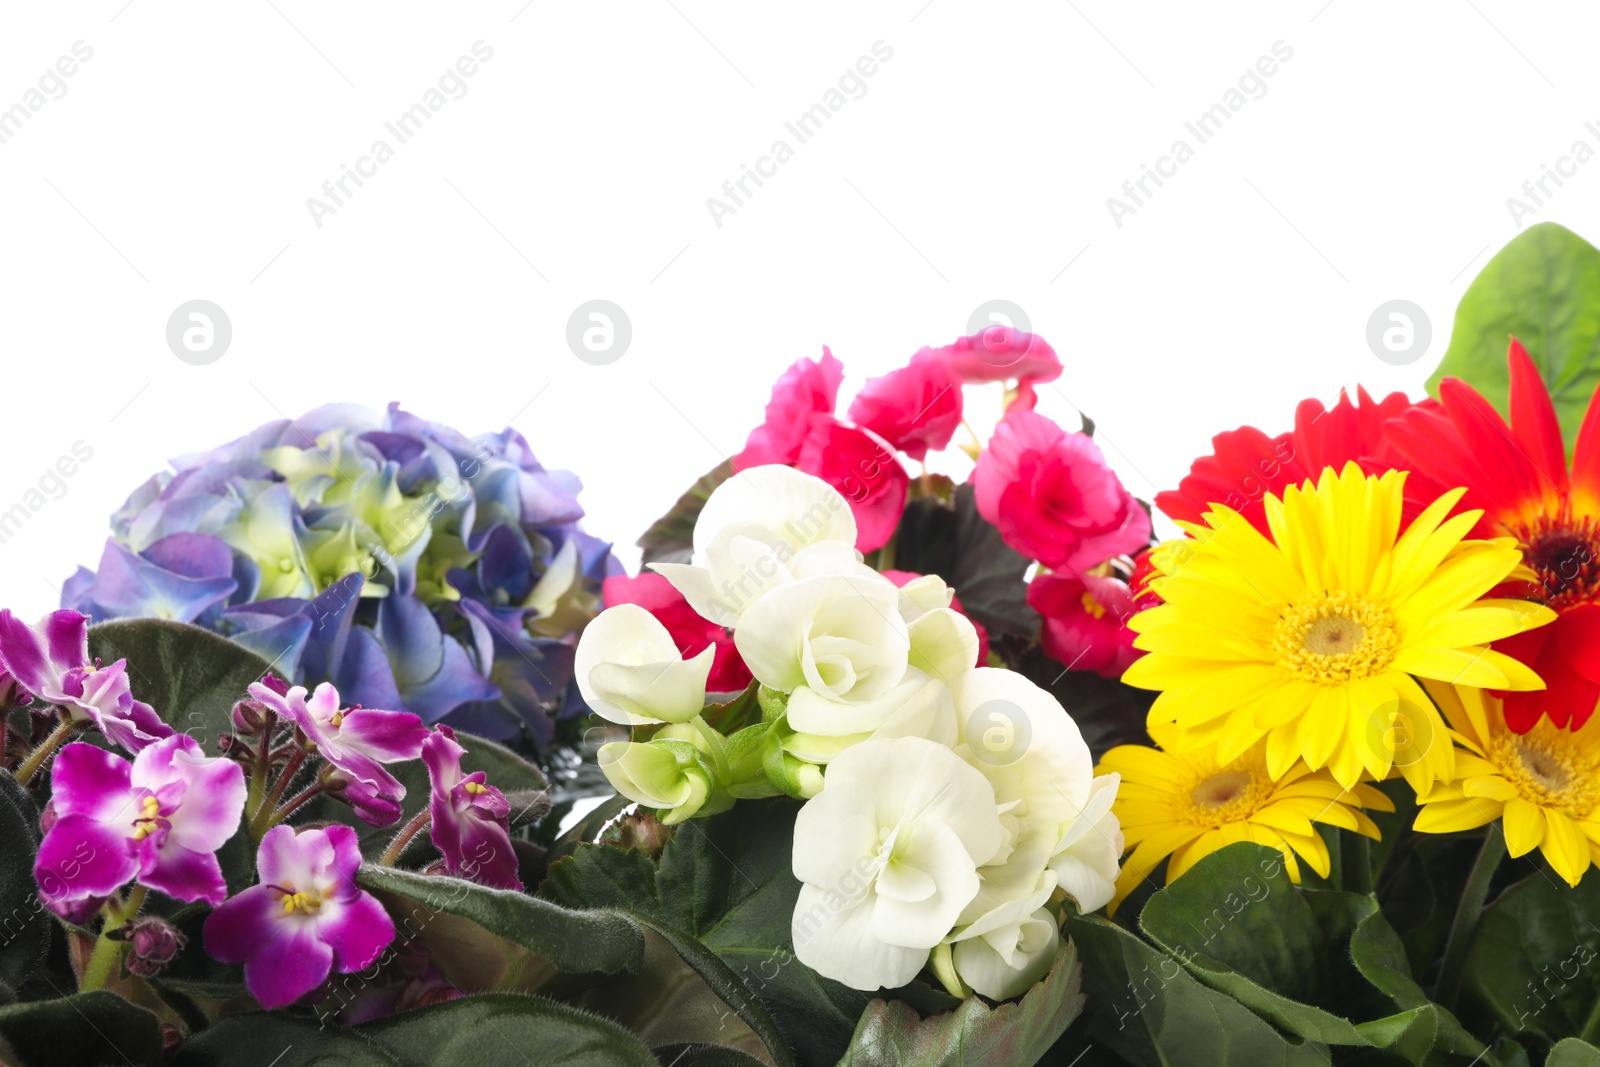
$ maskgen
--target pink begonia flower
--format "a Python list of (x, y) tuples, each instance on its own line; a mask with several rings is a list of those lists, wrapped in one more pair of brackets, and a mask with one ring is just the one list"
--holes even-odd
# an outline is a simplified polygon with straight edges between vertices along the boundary
[(1042, 617), (1041, 642), (1046, 653), (1070, 669), (1090, 671), (1109, 678), (1117, 678), (1143, 653), (1133, 647), (1134, 634), (1126, 627), (1127, 620), (1137, 611), (1132, 590), (1117, 578), (1066, 573), (1040, 573), (1028, 586), (1027, 601)]
[(1064, 371), (1059, 357), (1043, 338), (1008, 327), (993, 326), (938, 349), (924, 348), (913, 357), (913, 363), (930, 362), (945, 366), (964, 382), (975, 383), (1011, 380), (1017, 382), (1017, 399), (1010, 407), (1032, 410), (1035, 404), (1034, 384), (1055, 381)]
[(74, 611), (62, 610), (48, 614), (34, 627), (29, 627), (7, 609), (0, 612), (0, 662), (15, 680), (35, 698), (62, 706), (75, 721), (90, 721), (115, 743), (132, 753), (174, 733), (148, 704), (132, 698), (124, 659), (104, 667), (90, 660), (87, 641), (88, 617)]
[(215, 853), (238, 829), (247, 791), (241, 767), (229, 759), (206, 757), (194, 739), (178, 733), (145, 748), (131, 761), (86, 743), (69, 744), (57, 755), (51, 775), (52, 797), (46, 821), (48, 825), (35, 864), (35, 876), (46, 904), (57, 914), (83, 920), (86, 902), (108, 898), (131, 880), (182, 901), (222, 902), (227, 888)]
[(204, 922), (205, 951), (220, 962), (244, 964), (247, 989), (267, 1010), (289, 1005), (321, 985), (333, 970), (345, 973), (366, 969), (395, 938), (394, 923), (375, 897), (360, 889), (353, 879), (362, 861), (355, 830), (343, 825), (297, 831), (284, 824), (267, 831), (260, 843), (257, 860), (260, 882), (222, 903)]
[(636, 578), (622, 575), (605, 578), (602, 587), (602, 600), (607, 607), (633, 603), (650, 612), (665, 627), (685, 660), (692, 659), (708, 646), (715, 646), (713, 665), (706, 684), (709, 693), (743, 692), (753, 677), (739, 655), (731, 633), (727, 628), (700, 615), (666, 577), (653, 571), (643, 571)]
[(385, 826), (400, 817), (400, 802), (406, 795), (405, 787), (382, 764), (416, 759), (429, 732), (417, 714), (362, 708), (341, 709), (338, 691), (329, 683), (320, 684), (308, 697), (305, 687), (293, 686), (282, 696), (268, 686), (257, 682), (249, 687), (250, 696), (272, 711), (295, 724), (335, 770), (335, 776), (345, 784), (341, 795), (367, 823)]
[(517, 860), (511, 844), (508, 821), (510, 806), (502, 791), (487, 784), (485, 771), (462, 775), (461, 759), (466, 750), (456, 741), (452, 728), (442, 725), (423, 743), (422, 756), (430, 777), (430, 837), (443, 856), (447, 873), (499, 889), (522, 889)]
[(997, 528), (1009, 546), (1048, 567), (1082, 572), (1116, 556), (1136, 551), (1148, 544), (1152, 526), (1147, 512), (1122, 485), (1089, 435), (1067, 432), (1037, 412), (1012, 408), (998, 425), (972, 476), (979, 515)]
[(821, 362), (803, 358), (791, 366), (775, 384), (766, 411), (766, 421), (750, 433), (744, 450), (732, 460), (736, 472), (766, 464), (784, 464), (821, 478), (845, 496), (857, 521), (857, 548), (864, 553), (882, 547), (893, 535), (906, 503), (909, 477), (890, 447), (873, 433), (840, 421), (834, 414), (838, 391), (843, 375), (843, 366), (825, 346)]
[(922, 461), (930, 450), (941, 450), (948, 445), (961, 422), (963, 410), (962, 380), (950, 366), (937, 360), (914, 360), (910, 364), (881, 377), (870, 379), (853, 400), (847, 414), (854, 423), (871, 431), (913, 459)]

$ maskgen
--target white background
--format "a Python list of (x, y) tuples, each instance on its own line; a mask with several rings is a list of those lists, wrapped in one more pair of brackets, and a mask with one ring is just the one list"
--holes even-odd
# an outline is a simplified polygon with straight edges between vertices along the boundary
[[(473, 433), (515, 423), (547, 465), (581, 473), (589, 526), (635, 565), (634, 538), (697, 476), (740, 447), (782, 368), (828, 343), (848, 367), (845, 396), (925, 345), (951, 342), (984, 300), (1016, 302), (1068, 365), (1039, 408), (1071, 428), (1076, 404), (1095, 418), (1110, 459), (1139, 496), (1173, 485), (1214, 432), (1246, 422), (1281, 431), (1304, 396), (1332, 397), (1345, 382), (1416, 392), (1446, 346), (1454, 305), (1476, 271), (1517, 229), (1505, 201), (1582, 139), (1599, 149), (1595, 10), (1588, 5), (1472, 2), (992, 3), (953, 0), (785, 5), (643, 0), (628, 3), (316, 4), (307, 1), (10, 3), (0, 12), (0, 110), (17, 102), (80, 39), (94, 55), (0, 150), (1, 243), (0, 512), (81, 439), (95, 455), (0, 551), (0, 602), (32, 614), (55, 606), (56, 587), (77, 563), (96, 564), (110, 511), (169, 456), (225, 442), (259, 423), (336, 399), (405, 406)], [(494, 58), (319, 229), (305, 204), (375, 141), (480, 39)], [(1294, 51), (1252, 100), (1119, 229), (1105, 201), (1164, 153), (1279, 40)], [(1380, 363), (1364, 341), (1368, 315), (1391, 298), (1414, 300), (1432, 316), (1433, 347), (1410, 367)], [(627, 309), (634, 341), (618, 362), (592, 367), (567, 350), (564, 326), (576, 305), (598, 296)], [(232, 318), (232, 347), (208, 367), (180, 363), (164, 341), (172, 309), (195, 297), (217, 302)], [(811, 142), (799, 146), (783, 126), (818, 101), (879, 40), (894, 54)], [(1600, 160), (1583, 167), (1536, 215), (1600, 238)], [(782, 137), (796, 154), (719, 229), (705, 202)], [(972, 410), (992, 422), (999, 387), (968, 391)]]

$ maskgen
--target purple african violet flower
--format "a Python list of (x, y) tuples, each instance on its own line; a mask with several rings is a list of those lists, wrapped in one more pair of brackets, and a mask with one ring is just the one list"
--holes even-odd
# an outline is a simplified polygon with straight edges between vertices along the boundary
[(480, 771), (462, 775), (461, 759), (466, 750), (456, 742), (453, 730), (442, 725), (423, 743), (421, 756), (429, 771), (432, 790), (430, 800), (430, 836), (443, 855), (445, 871), (494, 888), (523, 889), (509, 834), (509, 803), (500, 789), (486, 785), (486, 774)]
[(35, 876), (46, 904), (60, 916), (81, 918), (85, 902), (110, 896), (132, 880), (182, 901), (222, 902), (228, 892), (215, 853), (237, 830), (246, 798), (246, 787), (241, 767), (228, 759), (206, 757), (194, 739), (178, 733), (146, 747), (131, 762), (84, 742), (67, 745), (57, 757), (51, 773), (52, 797), (46, 831), (35, 864)]
[(90, 661), (87, 642), (88, 618), (76, 612), (63, 610), (48, 614), (34, 627), (29, 627), (6, 609), (0, 612), (0, 661), (19, 684), (39, 699), (62, 706), (75, 721), (91, 721), (109, 738), (132, 753), (174, 733), (148, 704), (133, 699), (129, 687), (124, 659), (104, 667)]
[(205, 950), (218, 961), (244, 964), (247, 989), (265, 1008), (274, 1009), (293, 1003), (322, 984), (334, 969), (344, 974), (369, 967), (395, 938), (394, 923), (376, 899), (358, 887), (353, 879), (362, 861), (355, 830), (341, 825), (299, 831), (283, 824), (268, 831), (260, 843), (257, 861), (260, 883), (225, 901), (204, 921)]
[(343, 784), (336, 789), (364, 820), (375, 825), (388, 825), (400, 816), (399, 802), (406, 796), (405, 787), (382, 764), (417, 759), (429, 732), (417, 715), (405, 712), (360, 708), (341, 709), (339, 692), (330, 684), (322, 683), (308, 696), (304, 687), (294, 686), (281, 696), (265, 684), (255, 683), (248, 690), (254, 699), (298, 727), (334, 769), (333, 776)]

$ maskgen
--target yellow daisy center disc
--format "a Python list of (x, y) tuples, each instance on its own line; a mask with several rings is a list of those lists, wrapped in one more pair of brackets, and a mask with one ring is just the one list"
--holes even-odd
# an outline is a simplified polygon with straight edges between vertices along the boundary
[(1502, 776), (1516, 788), (1520, 796), (1540, 807), (1557, 810), (1577, 819), (1588, 819), (1600, 805), (1600, 783), (1596, 779), (1595, 757), (1581, 750), (1571, 732), (1554, 728), (1545, 719), (1526, 735), (1517, 735), (1503, 729), (1494, 729), (1487, 755)]
[(1195, 781), (1186, 793), (1175, 796), (1177, 813), (1187, 821), (1195, 824), (1216, 827), (1243, 821), (1256, 811), (1263, 791), (1270, 793), (1271, 783), (1262, 772), (1259, 776), (1251, 770), (1233, 768), (1212, 773)]
[(1278, 664), (1297, 678), (1321, 684), (1340, 685), (1387, 671), (1400, 641), (1390, 611), (1354, 593), (1343, 590), (1310, 594), (1283, 611), (1272, 643)]

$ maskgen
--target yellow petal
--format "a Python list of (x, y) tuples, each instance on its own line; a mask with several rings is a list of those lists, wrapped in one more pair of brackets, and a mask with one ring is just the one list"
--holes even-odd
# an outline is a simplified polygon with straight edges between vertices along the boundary
[(1547, 820), (1545, 812), (1522, 797), (1518, 796), (1506, 802), (1502, 819), (1508, 854), (1512, 857), (1521, 857), (1542, 844), (1546, 836)]
[(1549, 811), (1544, 814), (1548, 829), (1540, 848), (1552, 868), (1572, 886), (1577, 886), (1590, 865), (1591, 853), (1588, 841), (1574, 823), (1563, 812)]

